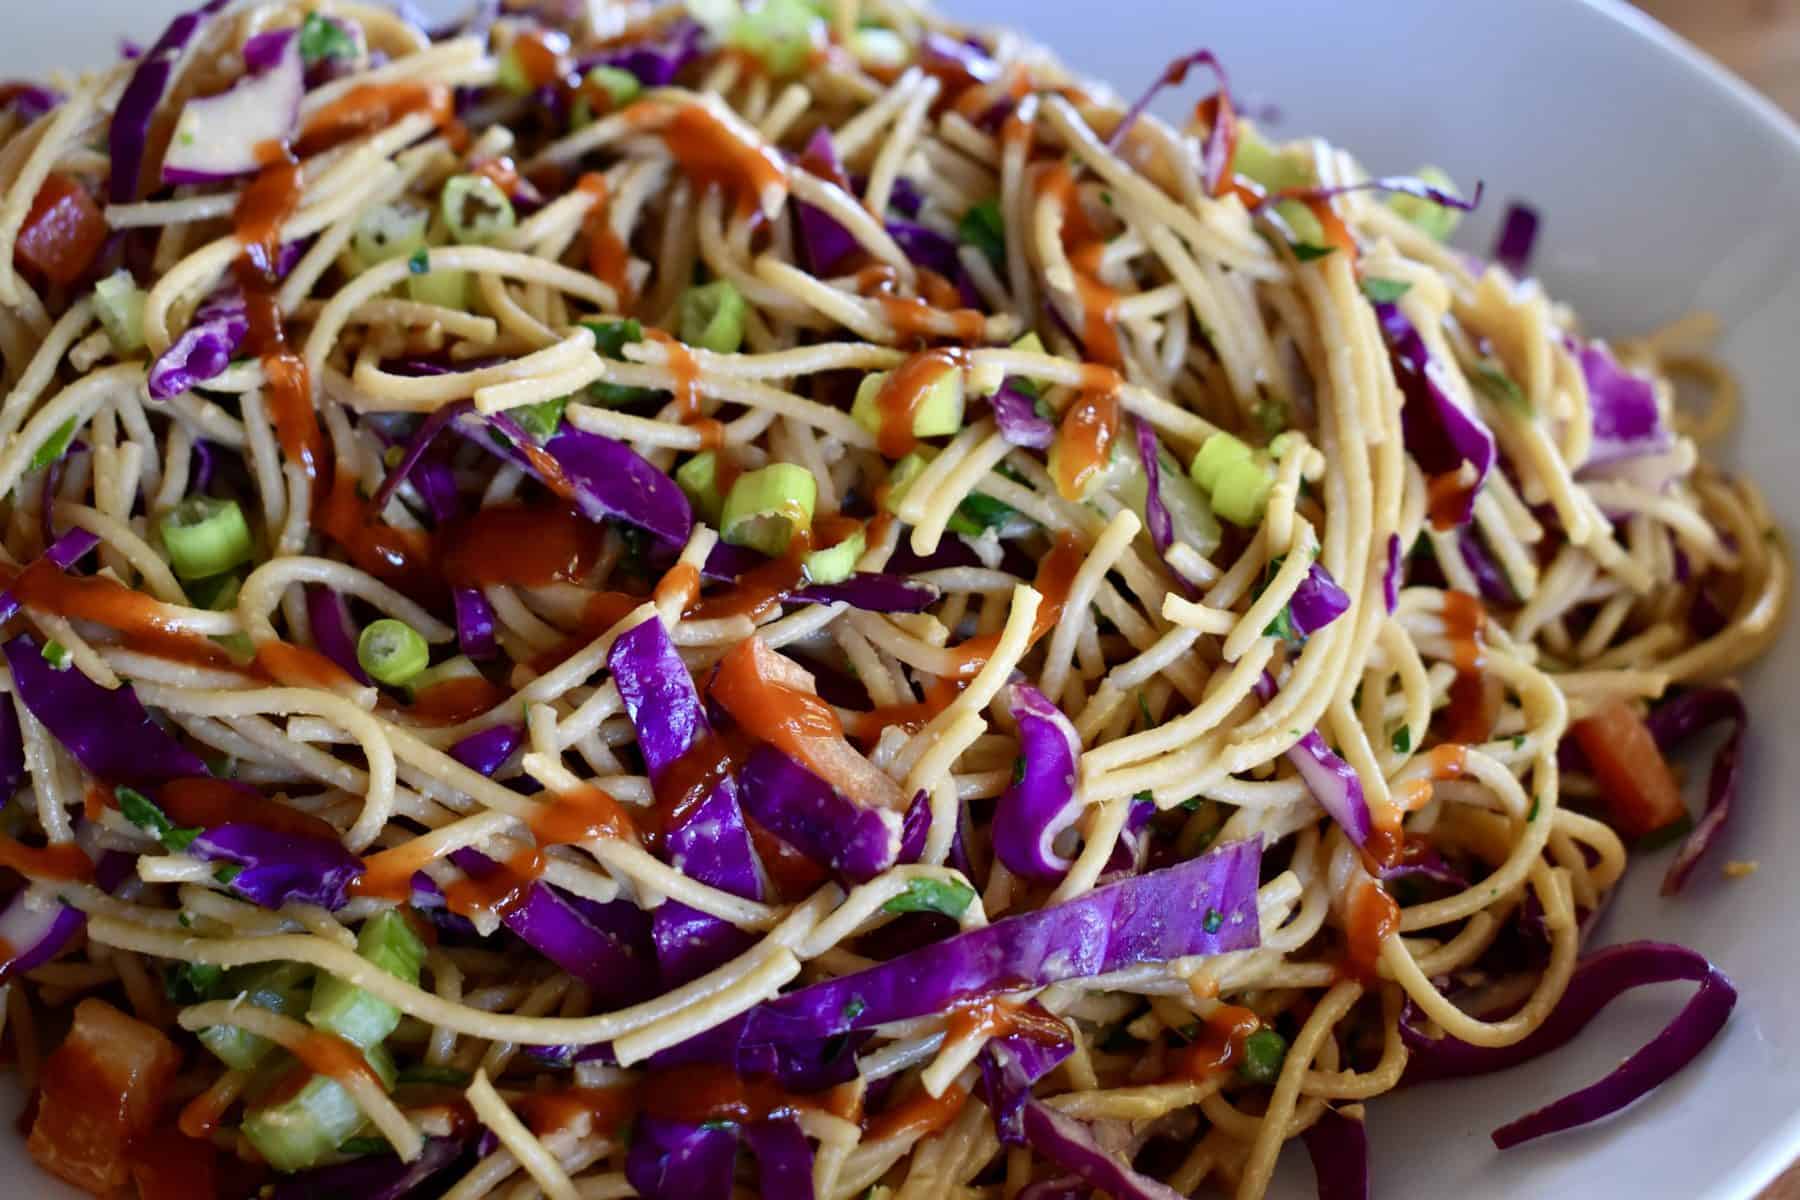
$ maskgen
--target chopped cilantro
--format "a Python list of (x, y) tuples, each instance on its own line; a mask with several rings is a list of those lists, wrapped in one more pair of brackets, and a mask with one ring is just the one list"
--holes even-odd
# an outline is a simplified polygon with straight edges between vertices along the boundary
[(203, 829), (177, 827), (155, 803), (141, 793), (129, 787), (118, 787), (115, 792), (121, 813), (132, 823), (153, 836), (171, 853), (181, 853), (202, 833)]
[[(580, 323), (594, 334), (597, 352), (604, 358), (623, 361), (623, 348), (627, 345), (642, 342), (644, 337), (641, 323), (633, 317), (615, 321), (584, 321)], [(656, 394), (648, 389), (597, 381), (587, 387), (588, 397), (597, 405), (604, 407), (617, 407), (634, 403)]]
[(1143, 691), (1139, 690), (1136, 694), (1136, 698), (1143, 730), (1148, 730), (1154, 728), (1156, 723), (1151, 713)]
[(1301, 262), (1309, 262), (1330, 255), (1336, 248), (1332, 246), (1321, 246), (1298, 242), (1294, 242), (1289, 244), (1297, 260)]
[(1392, 735), (1392, 749), (1397, 754), (1406, 754), (1410, 752), (1412, 745), (1412, 739), (1410, 726), (1403, 725)]
[(430, 256), (428, 247), (421, 247), (408, 258), (408, 271), (414, 275), (424, 275), (430, 272)]
[(214, 872), (214, 879), (221, 884), (228, 886), (233, 883), (238, 876), (242, 874), (244, 868), (237, 864), (227, 864)]
[(1022, 756), (1017, 756), (1012, 765), (1011, 782), (1016, 785), (1022, 782), (1026, 768), (1026, 759)]
[(1005, 262), (1005, 243), (1004, 226), (996, 201), (988, 200), (972, 206), (958, 222), (957, 231), (960, 240), (979, 249), (998, 270)]
[(77, 426), (77, 418), (71, 417), (50, 436), (37, 450), (30, 461), (30, 469), (39, 470), (47, 467), (62, 457), (72, 442)]
[(1522, 412), (1530, 413), (1531, 407), (1521, 388), (1499, 364), (1491, 359), (1484, 359), (1475, 364), (1474, 380), (1484, 393), (1497, 402)]
[(971, 493), (959, 505), (947, 524), (949, 531), (977, 538), (988, 529), (1000, 527), (1008, 520), (1017, 514), (1017, 510), (1001, 501), (980, 493)]
[(1203, 929), (1207, 934), (1216, 934), (1222, 927), (1224, 919), (1224, 914), (1216, 908), (1209, 907), (1203, 921)]
[(384, 1137), (365, 1136), (348, 1139), (338, 1147), (338, 1153), (348, 1157), (360, 1157), (381, 1154), (388, 1151), (389, 1144)]
[(541, 443), (553, 436), (559, 428), (569, 397), (559, 397), (507, 410), (509, 415), (530, 436)]
[(1535, 822), (1538, 816), (1540, 809), (1541, 797), (1534, 795), (1527, 817), (1528, 823)]
[(1373, 277), (1363, 279), (1361, 286), (1362, 292), (1374, 303), (1391, 303), (1397, 300), (1411, 288), (1410, 282)]
[(847, 1022), (854, 1022), (866, 1009), (866, 1002), (859, 996), (853, 996), (842, 1008), (842, 1019)]
[(300, 51), (304, 63), (311, 66), (327, 58), (354, 59), (356, 55), (356, 42), (343, 26), (317, 13), (309, 13), (302, 24), (299, 35)]
[(975, 890), (964, 882), (933, 878), (917, 878), (910, 881), (905, 890), (891, 898), (883, 906), (883, 911), (890, 913), (935, 912), (953, 918), (959, 918), (975, 897)]
[(1523, 749), (1526, 741), (1526, 736), (1521, 733), (1513, 736), (1511, 740), (1512, 749), (1516, 751)]
[(217, 965), (196, 963), (177, 963), (168, 965), (163, 976), (165, 993), (171, 1002), (182, 1005), (195, 1004), (213, 998), (223, 975), (223, 968)]

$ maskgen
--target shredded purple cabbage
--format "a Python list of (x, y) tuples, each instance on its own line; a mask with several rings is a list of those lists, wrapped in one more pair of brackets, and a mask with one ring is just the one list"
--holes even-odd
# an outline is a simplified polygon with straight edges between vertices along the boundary
[(899, 861), (903, 845), (903, 823), (893, 812), (866, 808), (843, 796), (801, 765), (771, 747), (759, 746), (747, 759), (738, 776), (741, 803), (756, 822), (818, 864), (856, 885), (874, 878)]
[(362, 861), (333, 839), (275, 830), (246, 822), (232, 822), (207, 829), (187, 848), (192, 857), (241, 869), (221, 877), (235, 893), (262, 907), (274, 909), (291, 902), (316, 904), (334, 912), (346, 903), (349, 885), (365, 870)]
[(368, 685), (370, 680), (362, 668), (356, 652), (356, 635), (353, 630), (347, 604), (342, 595), (328, 585), (312, 584), (304, 588), (308, 616), (314, 643), (317, 649), (359, 684)]
[(1081, 813), (1075, 790), (1082, 743), (1072, 723), (1048, 698), (1029, 684), (1017, 683), (1009, 686), (1005, 704), (1019, 726), (1019, 758), (1015, 767), (1016, 779), (996, 801), (992, 825), (995, 855), (1015, 874), (1040, 883), (1058, 880), (1070, 867), (1070, 859), (1056, 851), (1054, 844)]
[(1731, 814), (1740, 785), (1743, 741), (1750, 721), (1740, 693), (1725, 687), (1707, 687), (1683, 693), (1653, 708), (1646, 722), (1661, 749), (1670, 749), (1701, 729), (1725, 722), (1731, 727), (1714, 758), (1708, 779), (1707, 805), (1701, 818), (1683, 840), (1661, 886), (1662, 895), (1673, 896), (1681, 891), (1698, 861), (1716, 839)]
[(1403, 396), (1402, 419), (1405, 446), (1427, 475), (1434, 477), (1461, 470), (1466, 463), (1474, 469), (1474, 479), (1452, 514), (1452, 525), (1465, 525), (1471, 520), (1475, 497), (1496, 460), (1496, 445), (1493, 435), (1473, 411), (1463, 408), (1446, 385), (1443, 366), (1431, 355), (1422, 337), (1395, 303), (1376, 304), (1375, 308)]
[(150, 125), (171, 81), (173, 70), (188, 45), (207, 19), (223, 10), (229, 0), (209, 0), (202, 7), (177, 15), (154, 44), (142, 55), (116, 106), (108, 131), (110, 166), (108, 189), (110, 201), (118, 205), (138, 200)]
[(1530, 206), (1516, 201), (1509, 204), (1503, 215), (1500, 230), (1490, 257), (1518, 278), (1526, 274), (1539, 230), (1540, 222), (1539, 213)]
[(1370, 1193), (1370, 1162), (1368, 1138), (1363, 1121), (1346, 1116), (1328, 1107), (1318, 1120), (1302, 1136), (1314, 1169), (1319, 1200), (1368, 1200)]
[(1219, 111), (1202, 147), (1203, 182), (1208, 195), (1218, 195), (1230, 170), (1232, 153), (1236, 142), (1235, 117), (1229, 98), (1229, 86), (1222, 64), (1210, 50), (1202, 49), (1173, 60), (1128, 110), (1108, 138), (1107, 146), (1116, 151), (1123, 143), (1131, 128), (1163, 88), (1182, 85), (1193, 66), (1206, 66), (1213, 71), (1218, 83)]
[(147, 383), (148, 392), (152, 399), (167, 400), (224, 373), (248, 335), (249, 323), (243, 295), (234, 283), (220, 288), (197, 308), (188, 326), (150, 366)]

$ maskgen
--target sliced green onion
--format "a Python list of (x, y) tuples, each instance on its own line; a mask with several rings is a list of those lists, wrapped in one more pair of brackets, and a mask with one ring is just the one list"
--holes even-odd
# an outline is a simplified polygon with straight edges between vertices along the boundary
[(710, 284), (685, 290), (680, 297), (678, 309), (678, 326), (682, 342), (718, 353), (736, 353), (742, 344), (748, 307), (743, 296), (729, 280), (719, 280)]
[(1373, 303), (1393, 303), (1410, 290), (1411, 282), (1375, 277), (1369, 277), (1362, 280), (1361, 289)]
[(183, 580), (202, 579), (223, 573), (251, 560), (253, 553), (251, 534), (241, 509), (235, 500), (190, 495), (161, 518), (159, 527), (176, 575)]
[[(397, 258), (413, 259), (417, 254), (428, 253), (427, 240), (429, 213), (418, 205), (403, 201), (397, 203), (377, 206), (364, 214), (357, 222), (352, 235), (352, 247), (359, 260), (368, 267)], [(415, 269), (414, 274), (424, 273)]]
[(141, 323), (147, 294), (138, 287), (130, 272), (122, 268), (95, 284), (95, 312), (117, 351), (121, 353), (129, 353), (145, 346)]
[(723, 509), (723, 499), (718, 487), (718, 457), (715, 451), (707, 450), (699, 453), (676, 469), (674, 478), (697, 512), (706, 523), (718, 525)]
[(980, 493), (971, 493), (958, 506), (945, 526), (952, 532), (978, 538), (988, 530), (1004, 527), (1009, 520), (1018, 515), (1017, 510), (1005, 503)]
[(1003, 268), (1006, 259), (1004, 224), (996, 200), (985, 200), (969, 208), (958, 222), (957, 231), (960, 240), (979, 249), (997, 269)]
[[(292, 1172), (314, 1167), (357, 1133), (367, 1120), (356, 1101), (344, 1087), (325, 1075), (314, 1075), (296, 1093), (276, 1104), (250, 1108), (244, 1118), (241, 1131), (268, 1164), (279, 1171)], [(393, 1060), (384, 1047), (376, 1046), (363, 1053), (384, 1086), (391, 1087), (395, 1076)]]
[[(267, 1009), (282, 1015), (297, 1017), (306, 1009), (311, 970), (300, 963), (282, 962), (236, 969), (227, 973), (219, 988), (221, 994), (241, 997), (240, 1002)], [(274, 1048), (274, 1043), (236, 1026), (220, 1025), (202, 1028), (197, 1035), (202, 1044), (231, 1069), (248, 1070), (260, 1064)]]
[(866, 532), (860, 527), (835, 545), (808, 553), (803, 564), (804, 574), (809, 581), (819, 584), (833, 584), (847, 579), (854, 573), (856, 564), (867, 548)]
[[(305, 1019), (315, 1027), (341, 1037), (359, 1047), (367, 1048), (379, 1044), (399, 1025), (400, 1010), (369, 992), (328, 973), (320, 977)], [(400, 980), (417, 985), (426, 947), (398, 910), (389, 909), (366, 920), (357, 938), (358, 955)]]
[(884, 497), (884, 507), (891, 513), (896, 512), (913, 484), (934, 456), (923, 451), (914, 451), (902, 457), (889, 470)]
[(810, 528), (817, 497), (817, 483), (810, 471), (795, 464), (777, 463), (741, 475), (733, 484), (724, 503), (721, 518), (721, 535), (728, 543), (749, 546), (773, 557), (785, 554), (794, 536)]
[(77, 426), (77, 418), (72, 417), (61, 426), (37, 449), (30, 462), (30, 470), (41, 470), (62, 457), (72, 442)]
[[(623, 347), (644, 341), (641, 323), (633, 317), (611, 321), (586, 320), (579, 323), (595, 334), (596, 352), (605, 358), (624, 361)], [(592, 404), (602, 407), (619, 407), (635, 403), (655, 394), (652, 390), (602, 381), (588, 385), (587, 396)]]
[(1270, 145), (1245, 126), (1241, 125), (1231, 166), (1232, 172), (1250, 179), (1269, 192), (1310, 186), (1316, 181), (1310, 154)]
[(372, 623), (362, 631), (357, 644), (357, 660), (369, 676), (382, 683), (397, 686), (407, 684), (425, 670), (429, 661), (429, 648), (423, 636), (404, 622), (393, 618), (383, 618)]
[(814, 9), (802, 0), (766, 0), (760, 7), (742, 14), (731, 26), (726, 38), (727, 44), (753, 54), (775, 78), (796, 75), (806, 67), (825, 32), (825, 23)]
[[(965, 388), (961, 370), (949, 370), (938, 376), (927, 388), (923, 396), (914, 408), (911, 433), (915, 438), (955, 434), (962, 429), (965, 406)], [(880, 407), (880, 394), (889, 377), (888, 372), (876, 372), (864, 377), (858, 387), (852, 406), (852, 418), (870, 433), (881, 434), (885, 415)]]
[(496, 65), (495, 84), (510, 95), (521, 97), (530, 95), (535, 89), (530, 73), (526, 70), (514, 44), (507, 47), (501, 54)]
[(975, 897), (974, 889), (961, 881), (926, 877), (912, 879), (904, 890), (883, 903), (883, 911), (891, 913), (933, 912), (958, 919)]
[(1288, 1048), (1287, 1039), (1277, 1031), (1263, 1027), (1250, 1034), (1244, 1041), (1244, 1055), (1238, 1067), (1238, 1073), (1246, 1082), (1265, 1085), (1274, 1083), (1280, 1075)]
[[(429, 270), (429, 256), (427, 250), (426, 271), (422, 273), (414, 271), (406, 281), (407, 293), (413, 301), (465, 312), (469, 306), (470, 277), (467, 272), (460, 270)], [(414, 264), (409, 260), (409, 271)]]
[(1475, 382), (1487, 396), (1499, 403), (1522, 413), (1531, 414), (1532, 407), (1521, 387), (1510, 375), (1502, 365), (1492, 358), (1484, 358), (1474, 364), (1472, 375)]
[(516, 215), (510, 198), (489, 176), (477, 174), (458, 174), (446, 180), (441, 195), (441, 210), (453, 241), (464, 244), (489, 242), (516, 226)]
[(199, 827), (177, 827), (158, 806), (146, 796), (132, 788), (120, 786), (114, 790), (121, 814), (130, 822), (157, 839), (164, 849), (173, 854), (182, 853), (204, 831)]
[(1325, 256), (1334, 249), (1327, 240), (1323, 224), (1310, 207), (1300, 201), (1288, 199), (1276, 202), (1272, 207), (1291, 234), (1291, 246), (1297, 258), (1303, 261)]
[(314, 12), (307, 15), (300, 29), (299, 46), (303, 62), (310, 66), (328, 58), (355, 60), (357, 53), (356, 41), (339, 24)]
[(1190, 476), (1204, 491), (1211, 492), (1216, 486), (1225, 467), (1231, 463), (1251, 460), (1253, 453), (1251, 447), (1231, 434), (1221, 432), (1213, 435), (1203, 443), (1190, 468)]
[[(1390, 193), (1384, 199), (1390, 209), (1438, 241), (1446, 240), (1454, 231), (1461, 218), (1461, 212), (1423, 197), (1400, 193)], [(1415, 174), (1417, 178), (1427, 184), (1448, 192), (1456, 192), (1454, 181), (1442, 170), (1433, 166), (1423, 166)]]
[(608, 97), (611, 110), (619, 109), (630, 103), (643, 90), (640, 81), (629, 72), (616, 67), (602, 65), (591, 68), (586, 74), (571, 111), (571, 127), (581, 129), (592, 123), (596, 115), (589, 97), (592, 91), (604, 92)]
[(1246, 459), (1227, 463), (1212, 490), (1211, 501), (1213, 511), (1222, 518), (1245, 528), (1255, 527), (1261, 521), (1274, 480), (1272, 470), (1257, 459)]
[(509, 416), (527, 433), (541, 443), (553, 436), (560, 426), (569, 397), (560, 397), (507, 410)]
[(851, 35), (850, 50), (861, 65), (881, 69), (898, 70), (907, 65), (913, 55), (912, 47), (901, 34), (875, 25), (856, 29)]

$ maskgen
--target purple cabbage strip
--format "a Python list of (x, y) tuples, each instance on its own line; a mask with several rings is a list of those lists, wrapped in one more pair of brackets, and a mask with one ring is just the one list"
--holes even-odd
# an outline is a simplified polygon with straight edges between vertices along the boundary
[(889, 219), (885, 224), (886, 230), (913, 264), (932, 271), (954, 281), (963, 273), (956, 242), (952, 238), (912, 221)]
[(1499, 565), (1492, 558), (1472, 527), (1459, 532), (1456, 539), (1460, 557), (1473, 576), (1481, 597), (1491, 605), (1504, 608), (1517, 605), (1518, 601), (1509, 579)]
[(1280, 200), (1325, 200), (1348, 193), (1370, 190), (1402, 194), (1426, 200), (1441, 206), (1467, 212), (1477, 208), (1484, 194), (1484, 183), (1478, 179), (1472, 198), (1465, 200), (1452, 192), (1411, 176), (1387, 176), (1346, 184), (1281, 190), (1268, 196), (1261, 203), (1265, 205)]
[(1518, 278), (1526, 274), (1540, 226), (1539, 213), (1530, 206), (1516, 201), (1509, 204), (1503, 215), (1500, 230), (1490, 257)]
[(641, 1200), (731, 1200), (737, 1147), (736, 1131), (729, 1126), (671, 1121), (644, 1115), (636, 1121), (625, 1165), (625, 1175)]
[(1370, 1193), (1370, 1160), (1368, 1139), (1363, 1121), (1346, 1116), (1328, 1107), (1318, 1121), (1303, 1134), (1303, 1140), (1314, 1169), (1319, 1200), (1368, 1200)]
[(81, 910), (65, 905), (47, 888), (27, 885), (15, 893), (0, 913), (0, 957), (0, 985), (53, 959), (85, 925), (85, 915)]
[(437, 436), (456, 418), (473, 411), (473, 400), (465, 399), (443, 405), (429, 413), (407, 441), (400, 460), (389, 470), (370, 502), (371, 510), (378, 513), (384, 509), (410, 474), (419, 467)]
[(802, 766), (770, 746), (758, 746), (739, 771), (738, 783), (742, 807), (761, 825), (811, 859), (853, 884), (866, 882), (896, 864), (903, 848), (903, 823), (894, 813), (864, 807), (845, 797)]
[(524, 741), (524, 732), (521, 726), (501, 724), (493, 726), (465, 736), (450, 748), (449, 753), (457, 762), (483, 775), (493, 776)]
[[(1009, 444), (1031, 449), (1047, 450), (1055, 439), (1055, 427), (1049, 420), (1038, 413), (1035, 399), (1016, 388), (1008, 379), (993, 396), (989, 397), (989, 403), (1002, 436)], [(1140, 453), (1145, 426), (1140, 422)], [(1146, 466), (1147, 472), (1154, 468)]]
[(1291, 624), (1296, 634), (1302, 638), (1308, 637), (1329, 625), (1349, 610), (1350, 604), (1348, 596), (1319, 562), (1314, 561), (1291, 597), (1288, 607)]
[(764, 1200), (814, 1200), (813, 1177), (814, 1153), (796, 1119), (787, 1118), (749, 1123), (741, 1126), (741, 1134), (757, 1160), (758, 1178), (758, 1195)]
[(1496, 459), (1496, 442), (1476, 413), (1461, 406), (1445, 385), (1443, 366), (1430, 353), (1424, 341), (1396, 303), (1376, 304), (1375, 308), (1403, 396), (1402, 418), (1405, 447), (1429, 477), (1460, 470), (1465, 463), (1472, 465), (1476, 476), (1453, 521), (1457, 525), (1466, 525), (1471, 518), (1475, 497)]
[(1636, 987), (1678, 980), (1697, 981), (1701, 985), (1678, 1015), (1652, 1040), (1599, 1081), (1495, 1130), (1492, 1137), (1500, 1149), (1596, 1121), (1633, 1103), (1670, 1078), (1701, 1053), (1723, 1027), (1736, 1001), (1736, 990), (1724, 974), (1696, 952), (1667, 943), (1638, 941), (1605, 948), (1587, 957), (1577, 967), (1561, 1000), (1537, 1029), (1516, 1044), (1493, 1048), (1477, 1047), (1449, 1037), (1431, 1039), (1413, 1024), (1410, 1005), (1401, 1022), (1401, 1035), (1411, 1051), (1404, 1079), (1408, 1083), (1486, 1074), (1525, 1063), (1569, 1043), (1611, 1000)]
[(1749, 719), (1741, 694), (1727, 687), (1712, 687), (1686, 692), (1652, 709), (1646, 721), (1660, 748), (1670, 748), (1701, 728), (1727, 721), (1732, 727), (1715, 756), (1709, 773), (1706, 807), (1701, 818), (1683, 840), (1660, 888), (1664, 896), (1678, 895), (1698, 861), (1715, 840), (1729, 818), (1740, 787), (1742, 750)]
[[(575, 896), (537, 880), (528, 888), (524, 902), (506, 912), (502, 918), (505, 927), (545, 957), (592, 990), (596, 1004), (606, 1008), (623, 1006), (646, 998), (656, 990), (656, 972), (642, 939), (643, 914), (632, 903), (583, 906)], [(450, 860), (470, 878), (481, 879), (499, 869), (492, 860), (470, 848), (453, 851)]]
[(342, 595), (328, 585), (312, 584), (303, 588), (313, 640), (317, 649), (359, 684), (367, 686), (370, 682), (356, 654), (356, 636), (352, 629), (348, 606)]
[(312, 903), (333, 911), (344, 905), (351, 882), (365, 870), (361, 860), (333, 839), (279, 831), (248, 823), (234, 822), (209, 828), (191, 843), (187, 852), (203, 861), (232, 865), (242, 868), (228, 881), (232, 891), (262, 907), (274, 909), (290, 902)]
[(64, 99), (62, 94), (51, 89), (33, 84), (17, 85), (5, 84), (0, 87), (17, 87), (0, 107), (0, 111), (11, 106), (24, 125), (29, 125), (59, 105)]
[(1000, 67), (983, 46), (968, 39), (961, 39), (934, 30), (925, 33), (918, 46), (918, 61), (928, 67), (933, 64), (958, 70), (980, 84), (992, 83), (1000, 77)]
[(1434, 849), (1426, 848), (1425, 852), (1416, 856), (1408, 855), (1393, 865), (1379, 867), (1378, 876), (1383, 883), (1406, 878), (1422, 879), (1442, 884), (1460, 890), (1472, 885), (1467, 876), (1448, 862)]
[[(804, 202), (796, 202), (799, 243), (804, 260), (814, 275), (830, 276), (857, 249), (856, 239), (825, 211)], [(841, 182), (844, 178), (842, 165), (836, 151), (829, 127), (821, 125), (810, 137), (801, 160), (803, 167), (829, 182)]]
[(1181, 1195), (1167, 1185), (1135, 1171), (1129, 1163), (1100, 1145), (1087, 1123), (1067, 1115), (1031, 1096), (1029, 1075), (1009, 1039), (990, 1043), (982, 1055), (983, 1082), (999, 1139), (1005, 1145), (1024, 1146), (1118, 1200), (1181, 1200)]
[(901, 863), (913, 863), (918, 861), (923, 852), (929, 833), (932, 817), (928, 793), (922, 790), (913, 800), (903, 817), (897, 861)]
[[(487, 451), (514, 463), (572, 502), (590, 521), (617, 518), (644, 530), (660, 541), (673, 546), (684, 545), (693, 525), (692, 505), (674, 481), (621, 441), (577, 429), (566, 421), (543, 445), (540, 452), (528, 453), (520, 446), (537, 443), (505, 413), (482, 418), (471, 413), (454, 422), (460, 432)], [(492, 435), (498, 431), (507, 441), (500, 446)]]
[(219, 289), (197, 308), (188, 326), (150, 366), (146, 388), (152, 399), (167, 400), (223, 373), (247, 337), (249, 325), (244, 298), (234, 283)]
[(22, 738), (22, 732), (15, 705), (8, 699), (0, 702), (0, 805), (11, 798), (26, 779), (28, 772)]
[(318, 1200), (322, 1197), (354, 1197), (358, 1200), (406, 1200), (420, 1193), (425, 1184), (448, 1170), (464, 1157), (468, 1142), (454, 1137), (426, 1138), (422, 1151), (410, 1164), (391, 1154), (365, 1156), (276, 1178), (271, 1189), (263, 1194), (267, 1200)]
[(1157, 438), (1146, 421), (1135, 420), (1136, 444), (1146, 481), (1146, 521), (1158, 554), (1166, 552), (1174, 538), (1172, 519), (1160, 493), (1161, 486)]
[[(193, 463), (189, 487), (190, 494), (201, 495), (207, 494), (217, 470), (222, 452), (216, 443), (207, 438), (195, 438), (192, 444), (192, 455)], [(75, 450), (73, 444), (69, 450)]]
[(280, 60), (287, 46), (298, 33), (297, 28), (289, 27), (261, 32), (247, 39), (240, 50), (245, 66), (252, 72), (262, 72), (276, 65)]
[(1222, 953), (1261, 945), (1255, 895), (1262, 854), (1259, 838), (1221, 845), (1203, 856), (1093, 890), (1073, 900), (1024, 913), (919, 948), (859, 972), (827, 980), (778, 997), (696, 1037), (679, 1048), (681, 1060), (735, 1061), (749, 1048), (807, 1042), (936, 1012), (966, 998), (1103, 974), (1137, 964), (1199, 954)]
[(857, 572), (846, 579), (833, 584), (809, 584), (789, 594), (787, 600), (791, 602), (824, 604), (845, 603), (860, 610), (874, 612), (921, 612), (938, 601), (942, 592), (933, 585), (891, 573)]
[(1023, 683), (1010, 685), (1006, 703), (1018, 726), (1022, 774), (997, 799), (992, 826), (995, 855), (1015, 874), (1037, 882), (1051, 882), (1061, 878), (1071, 865), (1069, 859), (1055, 851), (1054, 842), (1079, 817), (1076, 786), (1081, 749), (1080, 737), (1067, 717), (1037, 689)]
[(577, 65), (577, 72), (584, 74), (594, 66), (604, 65), (624, 70), (634, 76), (646, 87), (667, 87), (687, 65), (701, 56), (704, 31), (697, 22), (684, 18), (675, 22), (657, 38), (606, 51), (596, 56), (582, 59)]
[[(1331, 750), (1316, 728), (1311, 730), (1286, 752), (1285, 756), (1296, 769), (1309, 791), (1323, 808), (1342, 828), (1355, 845), (1363, 847), (1373, 831), (1373, 818), (1359, 777), (1349, 764)], [(1266, 671), (1254, 689), (1265, 703), (1275, 695), (1276, 684)]]
[(908, 219), (917, 218), (924, 204), (924, 195), (916, 183), (907, 176), (902, 175), (895, 178), (890, 195), (890, 208)]
[(1398, 533), (1390, 533), (1386, 546), (1386, 565), (1383, 576), (1384, 599), (1387, 612), (1391, 615), (1397, 608), (1400, 590), (1404, 583), (1403, 560), (1401, 542)]
[(496, 627), (498, 617), (480, 589), (459, 587), (452, 590), (459, 649), (469, 658), (478, 661), (493, 658), (497, 652)]
[(1209, 195), (1218, 195), (1231, 165), (1230, 160), (1235, 140), (1235, 118), (1230, 107), (1228, 83), (1223, 66), (1210, 50), (1202, 49), (1173, 60), (1126, 112), (1107, 140), (1108, 148), (1118, 150), (1131, 128), (1162, 88), (1181, 85), (1192, 66), (1207, 66), (1213, 71), (1218, 81), (1218, 94), (1222, 99), (1218, 115), (1202, 146), (1203, 183)]
[[(652, 785), (664, 777), (679, 759), (712, 733), (692, 678), (659, 619), (653, 616), (617, 638), (609, 654), (608, 665), (635, 731)], [(682, 822), (665, 831), (663, 853), (669, 862), (694, 880), (758, 901), (765, 895), (761, 872), (738, 799), (737, 783), (725, 777)], [(665, 986), (678, 986), (735, 956), (747, 946), (751, 936), (730, 923), (670, 900), (654, 911), (653, 930)]]
[(1592, 442), (1583, 470), (1606, 466), (1627, 459), (1667, 452), (1673, 445), (1673, 437), (1663, 425), (1651, 381), (1622, 367), (1602, 342), (1593, 341), (1582, 344), (1566, 338), (1565, 343), (1576, 356), (1588, 387)]
[(130, 203), (138, 198), (149, 132), (154, 115), (169, 86), (175, 65), (206, 19), (220, 12), (229, 0), (210, 0), (201, 7), (178, 15), (140, 59), (115, 108), (107, 134), (110, 161), (109, 198), (114, 203)]
[(40, 646), (30, 634), (18, 634), (1, 647), (11, 669), (16, 693), (27, 708), (89, 773), (109, 782), (134, 783), (206, 775), (205, 764), (153, 721), (128, 685), (111, 690), (100, 687), (75, 668), (59, 671), (44, 658)]
[[(69, 570), (99, 544), (100, 538), (85, 529), (72, 528), (50, 543), (42, 557), (65, 571)], [(0, 591), (0, 623), (11, 620), (19, 611), (21, 605), (10, 587)]]

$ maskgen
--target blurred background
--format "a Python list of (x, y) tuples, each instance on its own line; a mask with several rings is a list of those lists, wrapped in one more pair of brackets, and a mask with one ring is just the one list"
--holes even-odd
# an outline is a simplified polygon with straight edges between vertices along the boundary
[(1691, 41), (1773, 99), (1787, 113), (1800, 118), (1800, 0), (1637, 0), (1638, 7)]

